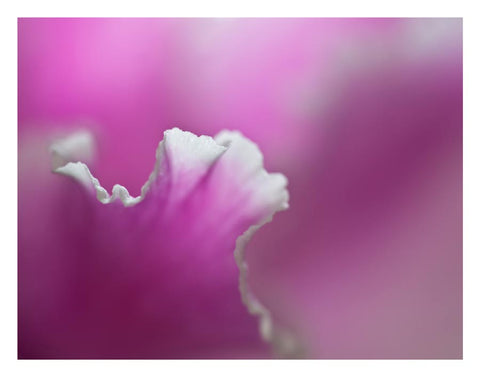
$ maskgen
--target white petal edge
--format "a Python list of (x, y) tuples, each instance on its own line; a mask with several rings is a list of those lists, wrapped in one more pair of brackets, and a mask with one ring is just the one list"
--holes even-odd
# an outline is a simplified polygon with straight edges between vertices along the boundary
[[(243, 303), (251, 314), (258, 317), (260, 334), (263, 340), (271, 344), (276, 357), (294, 358), (303, 356), (302, 347), (293, 334), (275, 325), (270, 312), (257, 298), (250, 288), (248, 281), (248, 267), (245, 254), (247, 244), (257, 230), (272, 220), (275, 213), (288, 208), (289, 195), (286, 188), (287, 182), (286, 177), (278, 173), (268, 173), (263, 166), (263, 157), (257, 145), (246, 138), (240, 133), (236, 131), (222, 131), (214, 138), (207, 136), (197, 136), (192, 133), (175, 128), (164, 132), (164, 139), (160, 142), (156, 152), (156, 161), (154, 169), (141, 190), (141, 195), (133, 198), (126, 188), (118, 184), (114, 185), (111, 196), (107, 191), (91, 173), (87, 165), (79, 161), (70, 161), (73, 156), (82, 155), (82, 149), (86, 150), (83, 155), (91, 155), (93, 147), (93, 137), (85, 132), (76, 133), (64, 139), (56, 141), (50, 148), (53, 155), (52, 168), (53, 172), (71, 177), (88, 189), (94, 191), (98, 200), (105, 205), (118, 200), (126, 207), (134, 206), (143, 200), (153, 184), (161, 174), (164, 167), (165, 159), (171, 158), (172, 149), (179, 148), (185, 155), (174, 163), (179, 164), (194, 164), (199, 161), (211, 165), (233, 145), (236, 149), (236, 159), (240, 158), (244, 169), (238, 172), (251, 182), (262, 180), (262, 191), (255, 195), (263, 200), (269, 200), (267, 213), (257, 224), (251, 225), (247, 231), (237, 238), (234, 253), (235, 260), (239, 271), (239, 289)], [(59, 166), (59, 161), (65, 162), (64, 166)]]

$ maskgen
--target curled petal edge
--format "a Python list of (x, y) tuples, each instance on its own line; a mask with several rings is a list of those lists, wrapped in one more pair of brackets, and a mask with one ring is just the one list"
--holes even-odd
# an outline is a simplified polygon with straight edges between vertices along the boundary
[(239, 270), (239, 289), (242, 301), (251, 315), (258, 317), (259, 332), (263, 340), (271, 344), (274, 353), (277, 357), (290, 358), (297, 358), (303, 355), (302, 347), (294, 334), (276, 325), (269, 310), (260, 302), (251, 289), (248, 280), (248, 265), (246, 259), (246, 245), (258, 229), (272, 220), (275, 213), (288, 209), (289, 194), (286, 188), (288, 180), (280, 173), (268, 173), (263, 166), (263, 157), (258, 147), (239, 132), (223, 131), (214, 138), (207, 136), (197, 136), (192, 133), (173, 128), (164, 132), (164, 138), (157, 147), (155, 166), (146, 183), (142, 187), (140, 196), (132, 197), (124, 186), (117, 184), (113, 186), (111, 195), (92, 174), (85, 163), (78, 161), (71, 161), (77, 156), (91, 155), (93, 148), (93, 137), (84, 131), (73, 134), (52, 144), (50, 149), (52, 154), (52, 168), (53, 172), (73, 178), (87, 189), (93, 191), (100, 202), (104, 204), (109, 204), (118, 200), (126, 207), (134, 206), (145, 198), (154, 182), (164, 173), (165, 161), (169, 159), (169, 146), (182, 144), (184, 148), (193, 149), (196, 156), (190, 156), (190, 160), (197, 157), (200, 152), (200, 158), (204, 163), (211, 165), (235, 144), (235, 152), (247, 166), (243, 175), (247, 174), (246, 179), (253, 181), (261, 179), (262, 185), (268, 185), (267, 189), (263, 189), (260, 196), (269, 200), (267, 213), (256, 224), (252, 225), (241, 235), (237, 238), (234, 253), (235, 261)]

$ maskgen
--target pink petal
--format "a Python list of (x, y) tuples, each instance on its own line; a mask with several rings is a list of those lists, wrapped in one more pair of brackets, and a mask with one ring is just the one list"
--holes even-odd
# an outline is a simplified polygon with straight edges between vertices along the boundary
[[(153, 171), (138, 197), (131, 197), (123, 186), (115, 185), (110, 196), (83, 162), (67, 162), (62, 166), (53, 165), (55, 172), (72, 177), (72, 182), (56, 175), (41, 189), (45, 196), (32, 198), (26, 183), (37, 184), (25, 175), (20, 189), (19, 280), (20, 324), (19, 346), (20, 358), (106, 358), (250, 357), (266, 355), (253, 321), (241, 303), (242, 298), (251, 313), (260, 317), (262, 335), (266, 341), (277, 342), (268, 312), (257, 300), (248, 287), (247, 268), (243, 254), (244, 246), (253, 233), (279, 210), (287, 208), (286, 178), (279, 174), (269, 174), (263, 169), (261, 153), (255, 145), (238, 133), (224, 131), (214, 139), (174, 129), (167, 131), (157, 150), (157, 160)], [(91, 149), (84, 134), (77, 134), (52, 144), (56, 160), (68, 160), (80, 153), (82, 148)], [(38, 168), (38, 163), (21, 161), (22, 172)], [(41, 221), (46, 221), (42, 232), (32, 231)], [(240, 294), (238, 290), (238, 268), (240, 268)], [(43, 200), (37, 208), (33, 200)]]

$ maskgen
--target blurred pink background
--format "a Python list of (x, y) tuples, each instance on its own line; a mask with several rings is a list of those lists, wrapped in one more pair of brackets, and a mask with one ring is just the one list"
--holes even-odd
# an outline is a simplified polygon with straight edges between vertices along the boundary
[(305, 348), (305, 356), (315, 358), (462, 358), (462, 19), (306, 19), (20, 19), (18, 25), (18, 73), (19, 191), (28, 180), (21, 175), (24, 142), (32, 135), (85, 128), (91, 129), (97, 137), (98, 159), (92, 170), (109, 191), (115, 182), (126, 186), (132, 195), (138, 195), (153, 167), (154, 151), (165, 130), (175, 126), (199, 134), (213, 135), (223, 129), (239, 130), (261, 147), (268, 171), (279, 171), (289, 178), (290, 210), (281, 213), (255, 235), (247, 249), (253, 289), (278, 322), (296, 334)]

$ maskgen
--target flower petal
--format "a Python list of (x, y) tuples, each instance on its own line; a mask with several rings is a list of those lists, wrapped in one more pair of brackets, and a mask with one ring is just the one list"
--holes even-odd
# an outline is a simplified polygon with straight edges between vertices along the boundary
[[(244, 252), (244, 245), (256, 230), (271, 218), (276, 211), (287, 209), (286, 178), (280, 174), (269, 174), (264, 170), (261, 153), (253, 143), (236, 132), (224, 132), (214, 139), (173, 129), (165, 132), (164, 139), (157, 148), (155, 168), (138, 196), (133, 198), (124, 186), (114, 185), (111, 196), (83, 162), (69, 160), (81, 154), (81, 149), (91, 150), (90, 139), (81, 134), (58, 141), (51, 147), (56, 161), (68, 161), (62, 166), (53, 165), (54, 172), (73, 178), (84, 190), (69, 192), (70, 200), (80, 200), (75, 206), (77, 219), (75, 229), (65, 218), (57, 232), (73, 232), (75, 236), (59, 247), (78, 263), (69, 269), (74, 278), (67, 284), (65, 293), (70, 305), (61, 299), (52, 307), (38, 307), (28, 301), (26, 305), (36, 310), (41, 323), (49, 323), (50, 333), (36, 341), (61, 348), (44, 355), (36, 346), (32, 357), (204, 357), (210, 355), (221, 358), (221, 348), (235, 347), (252, 341), (251, 323), (239, 309), (238, 280), (233, 254), (240, 270), (240, 294), (251, 313), (260, 317), (261, 333), (265, 340), (277, 342), (269, 313), (249, 290)], [(51, 308), (56, 308), (66, 314), (60, 326), (52, 320)], [(35, 321), (24, 312), (24, 320), (31, 326)], [(55, 259), (60, 255), (46, 256)], [(67, 283), (58, 279), (57, 284)]]

